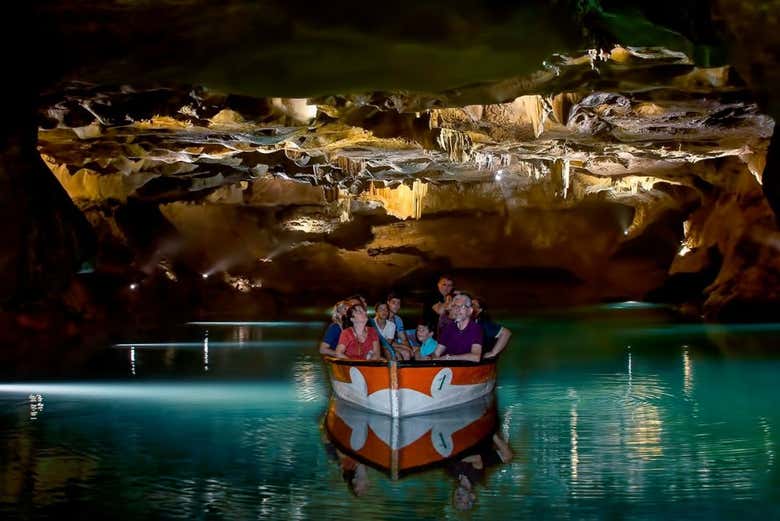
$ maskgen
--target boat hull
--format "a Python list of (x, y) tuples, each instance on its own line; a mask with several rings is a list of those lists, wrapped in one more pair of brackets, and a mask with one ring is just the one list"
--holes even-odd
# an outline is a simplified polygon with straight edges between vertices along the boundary
[(496, 373), (496, 360), (489, 360), (478, 363), (455, 361), (391, 362), (347, 360), (328, 357), (326, 361), (333, 390), (337, 397), (360, 407), (394, 417), (400, 417), (424, 414), (461, 405), (491, 393), (495, 387)]
[(393, 418), (358, 408), (336, 397), (332, 397), (324, 423), (329, 440), (342, 452), (357, 460), (389, 473), (394, 480), (411, 473), (441, 465), (461, 455), (479, 443), (490, 438), (497, 428), (497, 414), (494, 395), (490, 394), (461, 406), (429, 414), (400, 418)]

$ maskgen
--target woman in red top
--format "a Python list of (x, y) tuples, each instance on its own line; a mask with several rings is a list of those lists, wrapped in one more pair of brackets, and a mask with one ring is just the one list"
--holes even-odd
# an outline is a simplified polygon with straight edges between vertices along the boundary
[(357, 304), (350, 307), (347, 311), (347, 317), (353, 326), (342, 331), (336, 349), (336, 356), (340, 358), (367, 359), (367, 360), (378, 359), (380, 355), (378, 334), (374, 328), (367, 325), (368, 319), (366, 308), (361, 304)]

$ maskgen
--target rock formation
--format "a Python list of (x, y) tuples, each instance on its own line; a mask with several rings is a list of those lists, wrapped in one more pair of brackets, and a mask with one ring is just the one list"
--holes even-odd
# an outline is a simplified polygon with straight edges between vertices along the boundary
[[(660, 2), (647, 6), (613, 2), (447, 3), (446, 10), (404, 1), (377, 18), (375, 6), (349, 0), (304, 8), (272, 0), (214, 3), (164, 0), (160, 2), (85, 2), (75, 11), (69, 3), (54, 1), (11, 9), (8, 18), (15, 27), (33, 26), (19, 41), (36, 40), (45, 57), (4, 32), (5, 48), (13, 48), (11, 70), (33, 62), (43, 64), (32, 73), (4, 86), (12, 113), (0, 144), (0, 179), (6, 220), (24, 223), (4, 237), (2, 301), (15, 294), (31, 300), (67, 285), (76, 267), (91, 256), (90, 235), (97, 236), (97, 271), (119, 273), (122, 283), (156, 278), (185, 286), (203, 275), (240, 293), (327, 294), (345, 289), (413, 288), (438, 269), (454, 270), (461, 285), (481, 290), (490, 301), (509, 303), (570, 303), (645, 298), (684, 303), (712, 318), (761, 318), (778, 302), (777, 146), (770, 146), (778, 103), (772, 48), (775, 7), (722, 0), (714, 13), (702, 2)], [(42, 167), (43, 160), (81, 212), (77, 213)], [(745, 36), (760, 24), (762, 38)]]
[[(143, 90), (72, 83), (41, 107), (40, 154), (76, 203), (89, 217), (102, 239), (104, 262), (122, 262), (109, 254), (123, 250), (147, 270), (164, 258), (174, 265), (221, 276), (243, 291), (260, 286), (284, 292), (338, 292), (347, 280), (355, 288), (377, 288), (406, 283), (443, 268), (500, 280), (490, 296), (512, 300), (497, 289), (513, 288), (521, 301), (567, 302), (652, 297), (700, 302), (711, 315), (741, 300), (777, 300), (762, 284), (777, 278), (778, 263), (773, 259), (777, 230), (761, 187), (766, 152), (775, 122), (761, 113), (729, 67), (699, 68), (678, 51), (616, 47), (608, 51), (558, 57), (533, 74), (439, 93), (377, 92), (299, 99), (236, 97), (200, 88)], [(169, 226), (164, 242), (151, 230), (135, 230), (119, 217), (134, 206), (134, 219)], [(674, 295), (673, 284), (688, 277), (685, 295)]]

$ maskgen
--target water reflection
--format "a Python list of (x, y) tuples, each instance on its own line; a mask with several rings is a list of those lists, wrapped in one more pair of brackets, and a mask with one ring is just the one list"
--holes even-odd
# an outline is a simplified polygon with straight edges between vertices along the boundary
[[(251, 337), (251, 329), (246, 325), (241, 325), (236, 327), (234, 335), (235, 340), (240, 346), (246, 343)], [(261, 333), (258, 337), (262, 338)], [(258, 330), (261, 332), (263, 330)]]
[(484, 483), (486, 470), (500, 462), (508, 462), (513, 456), (508, 444), (498, 433), (497, 411), (494, 396), (490, 395), (459, 407), (432, 414), (400, 418), (395, 418), (359, 409), (337, 398), (332, 397), (324, 423), (328, 439), (325, 446), (334, 454), (349, 489), (357, 497), (366, 494), (371, 482), (368, 466), (381, 470), (395, 480), (408, 475), (440, 466), (454, 481), (453, 506), (459, 510), (471, 509), (476, 498), (475, 488), (478, 483)]
[(332, 398), (325, 421), (325, 426), (330, 440), (345, 452), (355, 457), (389, 473), (395, 479), (412, 471), (439, 463), (448, 458), (456, 456), (474, 445), (490, 433), (496, 430), (496, 409), (493, 397), (489, 396), (459, 407), (433, 414), (415, 416), (399, 419), (357, 408), (340, 399)]
[(578, 437), (577, 430), (578, 414), (577, 410), (578, 404), (576, 393), (573, 389), (569, 389), (569, 396), (573, 399), (572, 402), (570, 412), (570, 433), (571, 455), (570, 465), (571, 469), (571, 475), (572, 481), (576, 481), (578, 476), (579, 453), (578, 450)]
[(43, 398), (41, 394), (30, 394), (28, 397), (29, 401), (30, 413), (30, 420), (37, 420), (44, 407), (44, 402)]
[(691, 359), (688, 348), (688, 346), (683, 346), (683, 391), (686, 397), (690, 399), (692, 394), (693, 386), (693, 369)]
[(205, 332), (203, 344), (203, 354), (204, 372), (208, 372), (209, 366), (208, 368), (209, 363), (208, 352), (208, 330), (205, 331)]
[(451, 459), (445, 468), (447, 473), (456, 479), (455, 490), (453, 496), (453, 506), (458, 510), (468, 510), (473, 507), (476, 499), (476, 484), (485, 485), (487, 471), (492, 468), (511, 461), (513, 454), (508, 443), (495, 431), (490, 437), (483, 440), (461, 457)]
[[(776, 398), (780, 361), (774, 341), (762, 352), (728, 355), (702, 338), (615, 336), (590, 316), (576, 325), (554, 322), (525, 329), (519, 349), (509, 349), (502, 358), (496, 395), (500, 408), (471, 404), (465, 409), (397, 421), (328, 402), (328, 378), (315, 349), (321, 333), (311, 328), (290, 330), (250, 326), (247, 340), (239, 327), (208, 327), (208, 373), (204, 373), (205, 328), (186, 326), (183, 335), (137, 335), (123, 348), (105, 348), (95, 359), (38, 357), (47, 371), (5, 364), (9, 377), (0, 382), (0, 519), (42, 519), (68, 512), (112, 512), (113, 519), (387, 519), (394, 520), (463, 518), (457, 510), (472, 509), (467, 515), (481, 519), (502, 519), (509, 512), (519, 519), (751, 519), (778, 519), (780, 416)], [(73, 363), (72, 372), (47, 364), (56, 358), (58, 364)], [(739, 332), (747, 346), (752, 336)], [(167, 349), (176, 352), (169, 365)], [(470, 442), (463, 435), (476, 429)]]

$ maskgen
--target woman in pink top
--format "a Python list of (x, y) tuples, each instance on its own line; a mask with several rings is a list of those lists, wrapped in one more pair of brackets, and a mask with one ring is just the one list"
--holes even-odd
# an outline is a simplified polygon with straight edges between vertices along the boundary
[(350, 307), (347, 311), (347, 317), (353, 326), (342, 331), (336, 350), (336, 356), (340, 358), (367, 359), (367, 360), (378, 359), (380, 355), (378, 334), (373, 327), (368, 326), (368, 319), (366, 308), (361, 304), (357, 304)]

